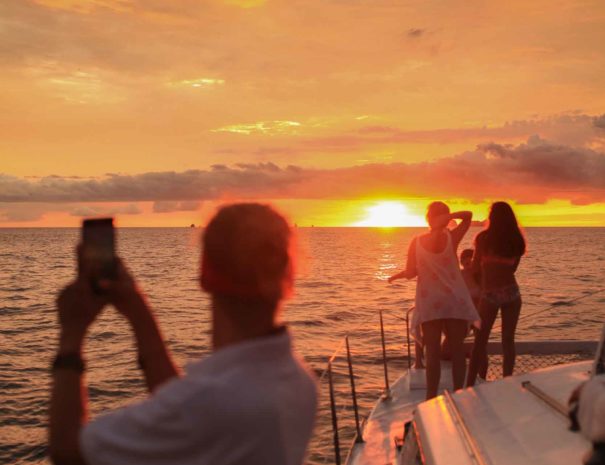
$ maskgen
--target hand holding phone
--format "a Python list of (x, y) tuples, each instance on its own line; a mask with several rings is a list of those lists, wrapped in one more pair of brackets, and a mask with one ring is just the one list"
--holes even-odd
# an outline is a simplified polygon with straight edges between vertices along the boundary
[(82, 235), (81, 258), (83, 262), (81, 266), (85, 267), (90, 278), (90, 283), (93, 290), (97, 295), (105, 293), (99, 283), (103, 280), (115, 280), (117, 276), (117, 264), (115, 250), (115, 230), (113, 224), (113, 218), (103, 218), (101, 219), (90, 219), (84, 220), (82, 227)]

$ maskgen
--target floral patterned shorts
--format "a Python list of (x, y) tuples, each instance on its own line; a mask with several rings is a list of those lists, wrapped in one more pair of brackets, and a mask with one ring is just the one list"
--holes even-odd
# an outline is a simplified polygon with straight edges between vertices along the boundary
[(515, 285), (507, 286), (502, 288), (489, 290), (483, 292), (481, 298), (487, 301), (492, 305), (499, 307), (513, 302), (521, 298), (520, 291), (518, 285), (514, 284)]

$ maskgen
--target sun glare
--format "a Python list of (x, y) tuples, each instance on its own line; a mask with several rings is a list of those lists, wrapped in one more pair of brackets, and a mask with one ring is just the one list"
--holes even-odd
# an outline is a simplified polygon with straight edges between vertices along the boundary
[(402, 227), (425, 226), (423, 218), (417, 215), (410, 213), (405, 205), (400, 202), (392, 201), (385, 201), (374, 204), (366, 209), (366, 216), (363, 220), (356, 223), (352, 226), (367, 227)]

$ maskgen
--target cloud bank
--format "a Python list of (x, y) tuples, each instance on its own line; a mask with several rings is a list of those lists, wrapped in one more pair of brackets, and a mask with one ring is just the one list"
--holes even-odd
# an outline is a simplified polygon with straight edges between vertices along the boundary
[[(241, 164), (230, 167), (223, 165), (214, 165), (210, 170), (190, 170), (182, 172), (152, 172), (135, 175), (127, 175), (111, 173), (100, 179), (76, 179), (54, 175), (34, 180), (0, 174), (0, 202), (111, 202), (134, 201), (171, 201), (215, 199), (227, 194), (239, 196), (280, 196), (280, 192), (289, 185), (301, 180), (303, 173), (301, 169), (294, 167), (281, 168), (271, 163)], [(156, 206), (156, 210), (179, 209), (191, 209), (192, 204), (182, 203), (178, 205), (160, 204)]]
[(524, 143), (516, 145), (491, 142), (479, 145), (475, 150), (430, 162), (373, 164), (333, 169), (312, 169), (290, 166), (283, 168), (272, 163), (242, 164), (232, 166), (216, 165), (208, 170), (190, 170), (182, 172), (152, 172), (135, 175), (110, 174), (100, 179), (79, 179), (57, 176), (29, 179), (0, 175), (0, 202), (43, 202), (48, 203), (75, 202), (123, 202), (154, 201), (153, 212), (190, 211), (198, 209), (201, 201), (225, 198), (300, 199), (353, 199), (375, 196), (391, 197), (396, 196), (414, 197), (465, 198), (475, 201), (503, 198), (522, 203), (542, 203), (551, 199), (568, 200), (579, 205), (605, 201), (605, 153), (584, 147), (575, 147), (554, 143), (533, 135)]

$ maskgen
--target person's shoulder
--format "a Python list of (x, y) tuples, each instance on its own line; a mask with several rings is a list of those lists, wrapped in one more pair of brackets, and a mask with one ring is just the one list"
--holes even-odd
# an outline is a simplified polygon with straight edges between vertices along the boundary
[(317, 375), (309, 366), (300, 356), (296, 355), (294, 358), (297, 366), (298, 366), (301, 383), (304, 386), (308, 393), (314, 393), (317, 397), (318, 391), (318, 379)]
[(189, 410), (192, 409), (205, 409), (207, 405), (211, 405), (220, 398), (225, 389), (225, 383), (219, 378), (207, 376), (196, 376), (191, 374), (187, 374), (182, 377), (168, 382), (157, 390), (154, 395), (148, 399), (149, 402), (161, 404), (177, 409)]
[(430, 233), (426, 232), (424, 233), (420, 233), (414, 236), (410, 242), (410, 246), (415, 245), (418, 243), (422, 243), (422, 241), (426, 238), (430, 236)]
[(483, 230), (476, 234), (476, 235), (474, 240), (476, 245), (479, 245), (484, 243), (484, 242), (487, 237), (487, 230)]

